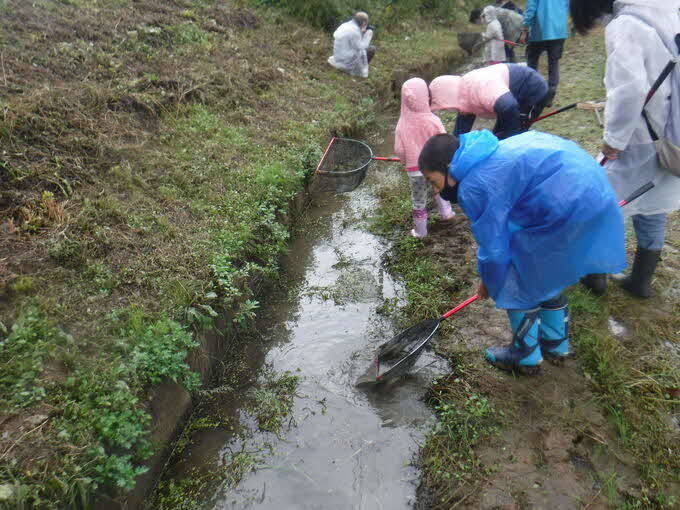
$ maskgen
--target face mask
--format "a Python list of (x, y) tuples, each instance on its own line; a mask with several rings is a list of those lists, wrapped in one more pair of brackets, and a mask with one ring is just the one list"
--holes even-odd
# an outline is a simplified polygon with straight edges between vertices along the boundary
[(444, 181), (444, 186), (439, 193), (441, 198), (448, 201), (452, 203), (457, 203), (458, 182), (453, 187), (449, 183), (446, 175)]

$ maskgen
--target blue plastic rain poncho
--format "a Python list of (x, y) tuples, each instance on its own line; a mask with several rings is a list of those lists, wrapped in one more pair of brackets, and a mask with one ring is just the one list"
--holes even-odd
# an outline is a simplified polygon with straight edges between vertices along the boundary
[(487, 130), (471, 132), (461, 136), (460, 145), (451, 162), (449, 172), (458, 183), (458, 202), (470, 220), (472, 232), (478, 244), (478, 269), (481, 278), (497, 307), (508, 309), (527, 309), (553, 297), (585, 274), (619, 272), (626, 267), (623, 219), (616, 197), (602, 169), (593, 158), (573, 142), (548, 134), (532, 131), (500, 141)]

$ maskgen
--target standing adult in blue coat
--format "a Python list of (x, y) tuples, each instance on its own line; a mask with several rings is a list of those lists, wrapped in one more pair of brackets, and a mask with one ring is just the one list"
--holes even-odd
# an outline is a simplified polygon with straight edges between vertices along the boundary
[(568, 35), (567, 20), (569, 5), (569, 0), (527, 0), (526, 8), (524, 14), (524, 24), (519, 40), (520, 44), (527, 42), (527, 63), (530, 68), (537, 69), (540, 55), (545, 51), (548, 57), (548, 77), (549, 95), (545, 106), (550, 106), (555, 95), (559, 82), (559, 61), (562, 55), (564, 43)]
[(573, 142), (548, 134), (532, 131), (499, 141), (490, 131), (474, 131), (458, 137), (446, 134), (435, 135), (424, 145), (419, 158), (419, 168), (443, 199), (457, 201), (470, 221), (472, 233), (478, 245), (478, 269), (481, 279), (478, 291), (480, 297), (493, 297), (497, 307), (507, 309), (514, 340), (507, 347), (487, 349), (486, 359), (499, 368), (527, 373), (535, 373), (543, 359), (561, 360), (569, 353), (567, 300), (562, 291), (585, 275), (594, 272), (608, 273), (622, 270), (626, 266), (623, 219), (616, 197), (603, 170), (592, 157)]

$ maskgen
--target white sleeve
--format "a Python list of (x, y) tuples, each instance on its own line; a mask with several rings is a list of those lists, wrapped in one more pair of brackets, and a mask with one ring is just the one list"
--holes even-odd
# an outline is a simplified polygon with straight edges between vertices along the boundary
[(362, 49), (367, 49), (371, 42), (373, 34), (373, 31), (369, 29), (362, 36), (359, 42), (359, 48)]
[(607, 59), (605, 77), (605, 84), (607, 91), (607, 98), (605, 110), (605, 123), (603, 139), (611, 147), (621, 150), (625, 149), (639, 121), (645, 98), (649, 88), (649, 82), (645, 66), (644, 51), (644, 29), (639, 22), (629, 16), (622, 16), (610, 23), (606, 30)]
[(495, 20), (497, 21), (493, 24), (495, 25), (494, 36), (495, 39), (502, 40), (504, 39), (504, 35), (502, 27), (499, 20)]
[(488, 23), (485, 30), (482, 34), (482, 38), (484, 41), (488, 41), (494, 38), (494, 32), (493, 28), (492, 23)]

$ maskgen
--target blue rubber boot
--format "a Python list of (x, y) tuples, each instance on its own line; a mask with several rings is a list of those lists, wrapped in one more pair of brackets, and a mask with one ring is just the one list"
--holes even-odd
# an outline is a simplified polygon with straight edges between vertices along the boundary
[(569, 319), (567, 298), (563, 294), (554, 299), (541, 303), (539, 312), (540, 324), (540, 333), (539, 342), (543, 357), (547, 360), (555, 364), (561, 364), (570, 353), (568, 320)]
[(540, 322), (538, 308), (531, 310), (507, 310), (513, 333), (513, 340), (507, 347), (493, 347), (486, 350), (485, 359), (493, 365), (504, 370), (518, 372), (529, 375), (535, 374), (539, 371), (542, 360), (541, 350), (538, 342)]

